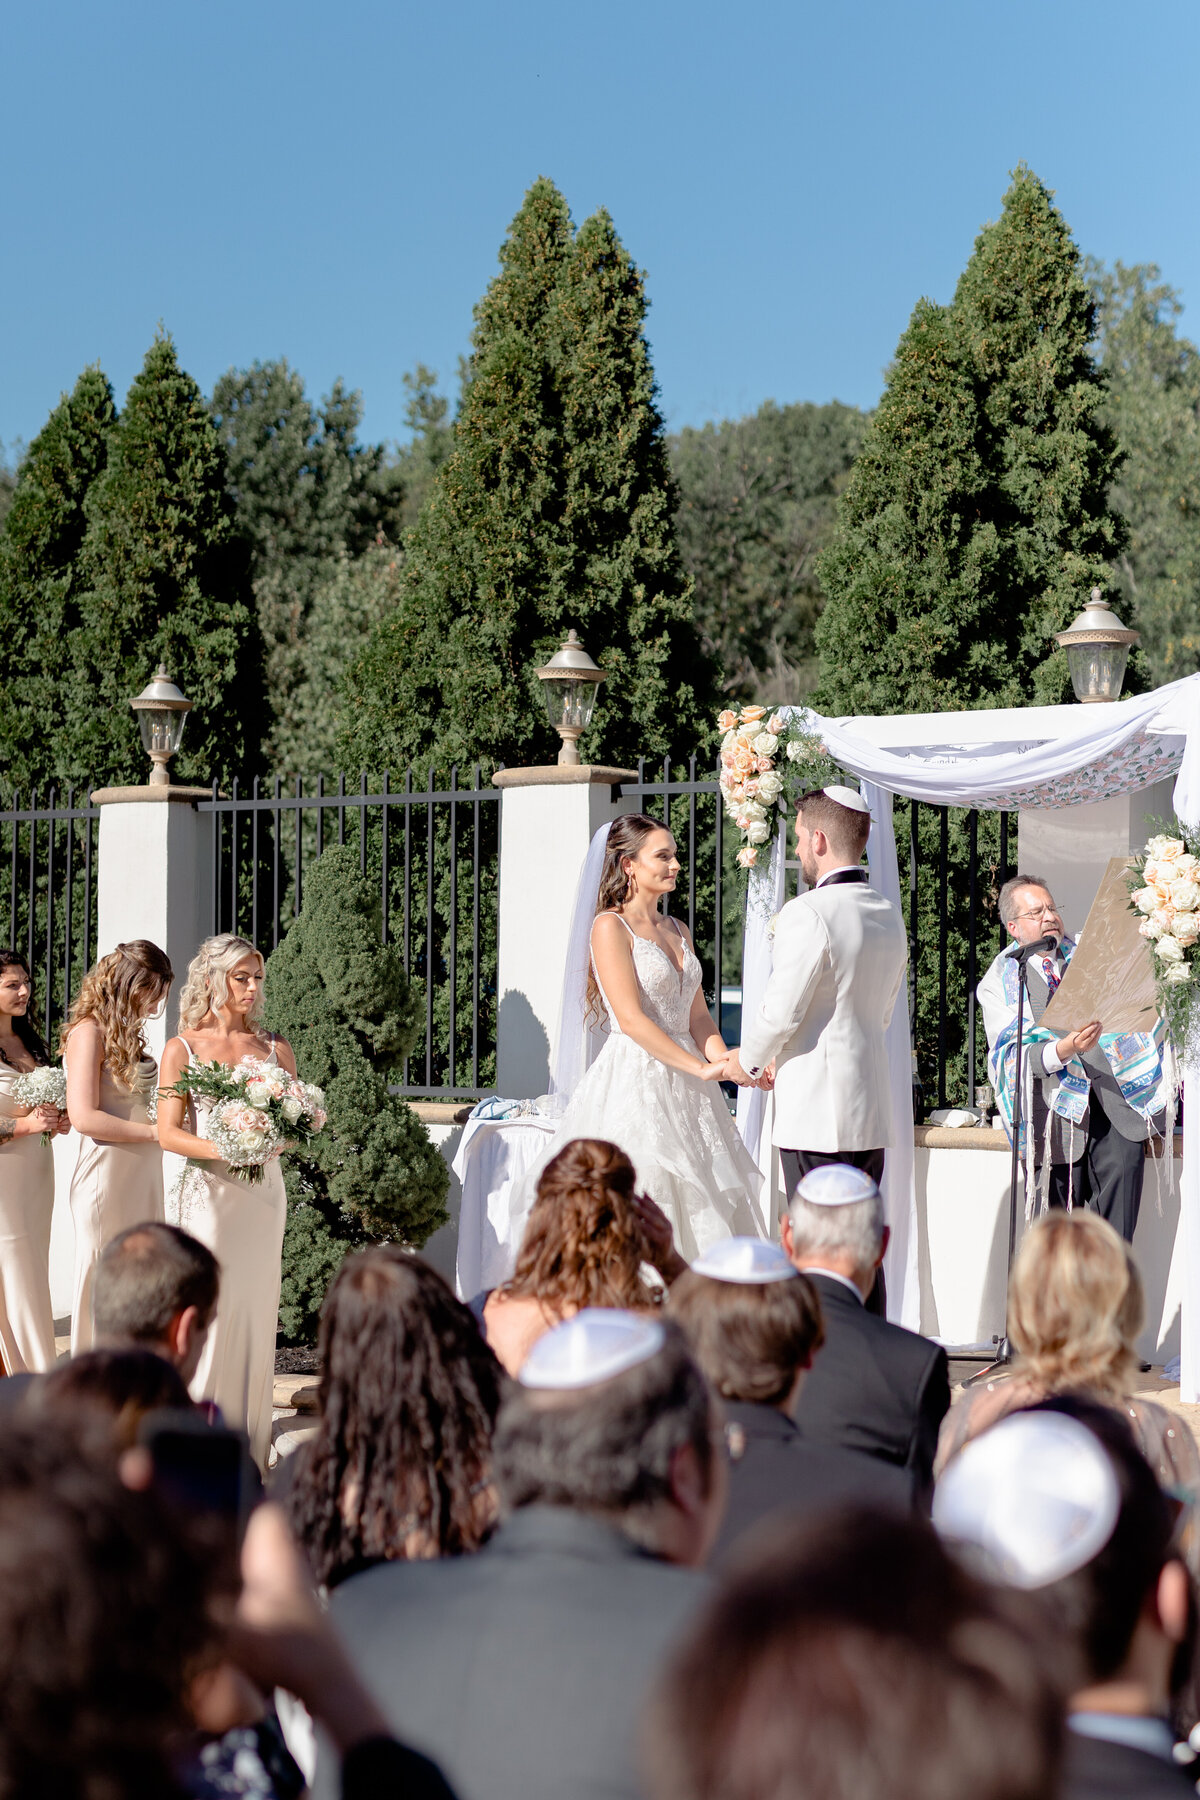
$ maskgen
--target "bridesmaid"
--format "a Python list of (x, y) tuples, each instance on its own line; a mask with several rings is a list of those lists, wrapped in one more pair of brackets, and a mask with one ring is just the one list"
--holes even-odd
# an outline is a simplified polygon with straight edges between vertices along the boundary
[[(179, 1183), (179, 1225), (207, 1244), (222, 1269), (217, 1310), (191, 1390), (194, 1399), (216, 1401), (228, 1425), (246, 1429), (256, 1461), (265, 1469), (270, 1446), (273, 1386), (286, 1198), (279, 1159), (267, 1164), (262, 1183), (248, 1184), (232, 1176), (209, 1140), (196, 1134), (197, 1102), (164, 1093), (160, 1101), (158, 1126), (161, 1148), (193, 1160)], [(218, 1062), (233, 1068), (247, 1058), (275, 1061), (291, 1076), (297, 1070), (290, 1045), (261, 1026), (264, 962), (252, 943), (233, 934), (222, 934), (205, 941), (189, 966), (179, 1004), (180, 1035), (167, 1042), (162, 1061), (162, 1089), (171, 1087), (191, 1061)]]
[(101, 958), (84, 979), (62, 1038), (67, 1074), (67, 1106), (70, 1122), (82, 1139), (69, 1197), (75, 1232), (75, 1273), (71, 1344), (72, 1356), (93, 1347), (92, 1288), (95, 1265), (105, 1244), (130, 1225), (164, 1218), (162, 1160), (150, 1106), (158, 1082), (154, 1059), (147, 1054), (144, 1024), (163, 1007), (174, 975), (166, 953), (147, 940), (133, 940)]
[(55, 1365), (55, 1345), (49, 1284), (49, 1251), (54, 1192), (53, 1152), (41, 1136), (69, 1130), (68, 1116), (52, 1105), (31, 1110), (12, 1099), (12, 1087), (18, 1076), (50, 1062), (47, 1050), (30, 1016), (31, 978), (23, 958), (11, 950), (0, 950), (0, 1351), (6, 1373), (41, 1372)]

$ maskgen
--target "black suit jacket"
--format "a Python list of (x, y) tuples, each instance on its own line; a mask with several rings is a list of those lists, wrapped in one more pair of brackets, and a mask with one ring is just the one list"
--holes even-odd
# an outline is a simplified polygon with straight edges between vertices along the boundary
[[(398, 1739), (436, 1761), (459, 1800), (641, 1800), (636, 1765), (639, 1716), (668, 1650), (710, 1589), (705, 1575), (665, 1563), (641, 1551), (622, 1533), (597, 1519), (563, 1508), (533, 1506), (520, 1509), (476, 1555), (424, 1562), (391, 1562), (355, 1576), (335, 1589), (331, 1610), (361, 1674), (380, 1702)], [(339, 1795), (335, 1762), (323, 1744), (313, 1791), (320, 1800)]]
[(1068, 1729), (1063, 1777), (1060, 1786), (1062, 1800), (1161, 1800), (1196, 1800), (1196, 1767), (1185, 1768), (1138, 1748), (1088, 1737)]
[(802, 1519), (846, 1505), (865, 1504), (910, 1514), (916, 1501), (912, 1473), (860, 1452), (804, 1439), (791, 1419), (772, 1406), (725, 1400), (723, 1406), (729, 1457), (729, 1501), (725, 1520), (713, 1558), (722, 1562), (733, 1548), (749, 1546), (768, 1518), (792, 1517)]
[(925, 1338), (867, 1312), (855, 1294), (837, 1280), (815, 1271), (809, 1274), (820, 1295), (826, 1337), (803, 1384), (795, 1420), (804, 1439), (863, 1452), (909, 1471), (922, 1504), (927, 1507), (932, 1494), (932, 1472), (940, 1424), (950, 1404), (948, 1368), (944, 1349)]

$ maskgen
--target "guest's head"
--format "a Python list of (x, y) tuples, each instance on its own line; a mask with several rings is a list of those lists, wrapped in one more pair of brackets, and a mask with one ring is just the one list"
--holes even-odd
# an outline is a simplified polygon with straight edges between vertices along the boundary
[(247, 1025), (256, 1026), (260, 1023), (264, 994), (264, 959), (251, 941), (233, 933), (221, 933), (204, 940), (189, 964), (179, 999), (179, 1024), (181, 1030), (195, 1030), (209, 1017), (231, 1007), (244, 1016)]
[[(45, 1064), (49, 1060), (46, 1046), (37, 1028), (33, 1008), (33, 995), (31, 973), (25, 958), (16, 950), (0, 948), (0, 1014), (9, 1017), (14, 1035), (37, 1064)], [(0, 1047), (0, 1061), (8, 1061)]]
[(654, 1800), (963, 1800), (1053, 1800), (1062, 1735), (1062, 1712), (1034, 1635), (1021, 1622), (1014, 1599), (980, 1584), (955, 1563), (924, 1524), (855, 1509), (771, 1532), (735, 1570), (690, 1631), (652, 1709), (644, 1742)]
[(1061, 1396), (1007, 1417), (964, 1448), (945, 1471), (934, 1499), (934, 1522), (957, 1553), (983, 1574), (1026, 1590), (1038, 1604), (1075, 1697), (1090, 1696), (1089, 1710), (1106, 1710), (1104, 1690), (1119, 1685), (1126, 1707), (1149, 1713), (1162, 1713), (1189, 1672), (1195, 1631), (1191, 1582), (1175, 1541), (1179, 1507), (1164, 1493), (1121, 1416), (1113, 1409), (1077, 1396)]
[(163, 951), (149, 940), (130, 940), (99, 959), (83, 979), (63, 1035), (64, 1047), (73, 1028), (84, 1020), (92, 1020), (100, 1034), (104, 1062), (117, 1079), (130, 1088), (136, 1084), (146, 1052), (144, 1030), (146, 1019), (157, 1013), (166, 1000), (173, 978), (172, 965)]
[(177, 1369), (163, 1357), (148, 1349), (96, 1349), (56, 1365), (26, 1392), (25, 1405), (41, 1416), (60, 1413), (95, 1422), (97, 1430), (88, 1434), (97, 1441), (106, 1440), (118, 1451), (130, 1448), (138, 1441), (139, 1428), (147, 1414), (164, 1409), (188, 1409), (191, 1405), (186, 1385)]
[(72, 1419), (6, 1420), (0, 1480), (0, 1792), (14, 1796), (53, 1795), (58, 1800), (179, 1800), (168, 1764), (172, 1737), (190, 1724), (184, 1697), (192, 1674), (215, 1656), (211, 1568), (200, 1548), (186, 1541), (154, 1492), (132, 1492), (120, 1482), (112, 1455), (91, 1456), (80, 1446)]
[(884, 1223), (882, 1200), (875, 1183), (863, 1171), (844, 1164), (829, 1164), (810, 1171), (799, 1183), (782, 1220), (781, 1234), (783, 1247), (798, 1270), (825, 1269), (842, 1275), (855, 1283), (864, 1297), (870, 1290), (887, 1245), (888, 1230)]
[(1026, 1232), (1014, 1263), (1009, 1288), (1009, 1332), (1025, 1373), (1048, 1393), (1081, 1389), (1111, 1399), (1128, 1394), (1139, 1365), (1135, 1343), (1144, 1321), (1144, 1298), (1140, 1276), (1130, 1248), (1104, 1219), (1079, 1206), (1071, 1211), (1049, 1211)]
[(104, 1247), (95, 1270), (93, 1295), (95, 1338), (99, 1347), (143, 1346), (173, 1363), (186, 1384), (195, 1374), (217, 1306), (219, 1267), (208, 1247), (178, 1228), (161, 1222), (149, 1221), (126, 1229)]
[(691, 1565), (704, 1563), (719, 1529), (726, 1499), (726, 1466), (714, 1448), (717, 1422), (710, 1390), (676, 1326), (666, 1321), (616, 1309), (587, 1309), (538, 1339), (500, 1411), (494, 1444), (495, 1479), (502, 1505), (509, 1512), (532, 1505), (560, 1507), (600, 1517), (661, 1559)]
[(757, 1239), (726, 1239), (711, 1248), (672, 1285), (667, 1309), (683, 1331), (694, 1358), (713, 1387), (724, 1399), (762, 1404), (788, 1411), (795, 1406), (804, 1373), (825, 1336), (818, 1294), (779, 1247)]
[(636, 1173), (626, 1153), (606, 1140), (580, 1138), (569, 1141), (548, 1164), (538, 1182), (537, 1196), (526, 1225), (513, 1276), (502, 1291), (508, 1296), (538, 1299), (550, 1313), (562, 1317), (587, 1306), (643, 1307), (655, 1303), (656, 1293), (644, 1280), (640, 1269), (652, 1258), (635, 1197)]
[(347, 1256), (326, 1295), (319, 1328), (321, 1424), (311, 1441), (297, 1452), (296, 1475), (286, 1503), (319, 1581), (330, 1583), (371, 1561), (453, 1555), (477, 1548), (495, 1522), (491, 1483), (491, 1442), (503, 1376), (474, 1319), (437, 1273), (412, 1252), (387, 1244)]
[[(797, 854), (806, 883), (812, 887), (823, 873), (834, 867), (857, 864), (866, 848), (871, 824), (869, 811), (862, 807), (845, 804), (822, 788), (805, 792), (798, 800), (795, 827)], [(854, 790), (841, 790), (850, 796)]]

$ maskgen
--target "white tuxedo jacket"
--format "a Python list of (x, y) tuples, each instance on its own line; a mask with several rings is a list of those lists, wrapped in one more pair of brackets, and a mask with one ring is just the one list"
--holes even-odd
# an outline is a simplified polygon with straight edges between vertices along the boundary
[(885, 1034), (904, 980), (908, 952), (902, 918), (895, 906), (861, 880), (821, 886), (787, 903), (776, 920), (772, 973), (756, 1017), (743, 1029), (740, 1058), (747, 1069), (776, 1061), (774, 1143), (782, 1147), (818, 1151), (866, 1151), (890, 1146), (891, 1116)]

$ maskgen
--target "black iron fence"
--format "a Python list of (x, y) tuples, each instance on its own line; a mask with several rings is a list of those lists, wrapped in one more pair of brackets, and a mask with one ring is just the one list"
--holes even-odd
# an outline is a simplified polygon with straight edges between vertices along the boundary
[(96, 849), (99, 809), (91, 804), (89, 787), (29, 793), (24, 802), (18, 793), (0, 813), (0, 880), (6, 873), (9, 905), (5, 945), (24, 956), (34, 979), (33, 1010), (47, 1038), (54, 1036), (91, 961), (97, 930)]

